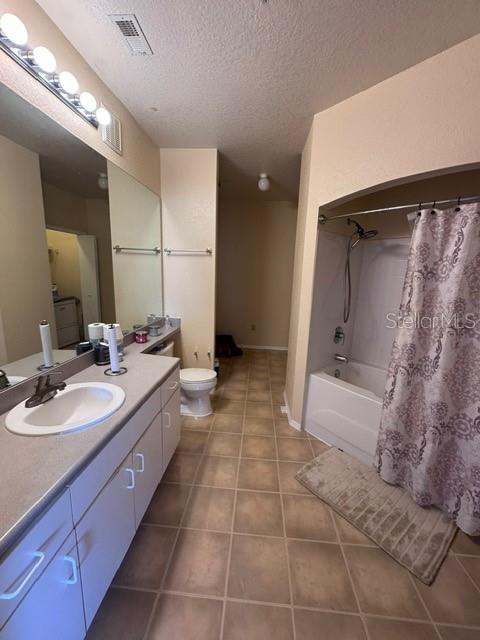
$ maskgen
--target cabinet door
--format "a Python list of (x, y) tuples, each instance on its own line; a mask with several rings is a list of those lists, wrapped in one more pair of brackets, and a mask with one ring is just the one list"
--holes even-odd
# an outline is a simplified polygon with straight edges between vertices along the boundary
[(129, 546), (135, 531), (134, 493), (135, 475), (132, 464), (131, 452), (125, 459), (82, 518), (76, 527), (77, 531), (78, 549), (83, 590), (86, 624), (88, 628)]
[(82, 640), (85, 636), (85, 623), (79, 574), (75, 533), (72, 532), (52, 560), (40, 578), (26, 596), (0, 633), (1, 640)]
[(180, 393), (178, 389), (166, 404), (162, 410), (162, 424), (163, 446), (163, 460), (164, 470), (167, 467), (180, 439), (180, 427), (181, 423), (180, 410)]
[(135, 503), (135, 507), (136, 527), (138, 527), (163, 474), (162, 443), (162, 417), (160, 413), (153, 421), (133, 450), (133, 461), (135, 473), (135, 489), (134, 493)]

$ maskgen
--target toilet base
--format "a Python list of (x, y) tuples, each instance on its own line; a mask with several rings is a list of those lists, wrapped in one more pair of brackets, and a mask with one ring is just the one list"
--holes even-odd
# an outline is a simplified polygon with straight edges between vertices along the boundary
[(202, 417), (207, 417), (213, 413), (209, 394), (208, 393), (196, 398), (188, 397), (182, 393), (180, 413), (185, 416)]

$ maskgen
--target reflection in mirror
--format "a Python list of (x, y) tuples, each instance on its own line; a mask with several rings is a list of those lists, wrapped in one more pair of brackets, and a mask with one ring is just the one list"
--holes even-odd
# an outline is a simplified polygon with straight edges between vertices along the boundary
[[(24, 100), (0, 84), (0, 359), (0, 370), (4, 371), (10, 385), (36, 374), (44, 361), (39, 323), (46, 320), (50, 329), (53, 362), (60, 364), (74, 357), (78, 343), (89, 339), (89, 324), (119, 322), (123, 331), (131, 331), (133, 324), (145, 324), (148, 313), (161, 313), (161, 255), (140, 264), (130, 261), (116, 271), (114, 287), (111, 227), (118, 236), (116, 243), (130, 241), (116, 228), (137, 226), (151, 236), (138, 237), (138, 242), (160, 246), (160, 207), (158, 197), (122, 171), (108, 168), (104, 158)], [(108, 174), (112, 175), (114, 200), (125, 204), (110, 211)], [(152, 281), (155, 285), (155, 298), (137, 293), (152, 290)], [(151, 217), (150, 226), (145, 224), (144, 207)], [(5, 385), (5, 378), (0, 372), (0, 391)], [(127, 212), (131, 220), (117, 224)]]

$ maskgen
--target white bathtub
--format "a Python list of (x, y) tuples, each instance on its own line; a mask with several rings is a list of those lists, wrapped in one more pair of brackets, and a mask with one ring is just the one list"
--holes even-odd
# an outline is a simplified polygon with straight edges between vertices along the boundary
[[(308, 386), (305, 427), (308, 432), (325, 442), (341, 449), (366, 463), (370, 464), (373, 460), (378, 434), (386, 376), (386, 370), (357, 362), (349, 362), (348, 364), (336, 363), (332, 366), (310, 375)], [(339, 372), (339, 377), (335, 377), (335, 372)]]

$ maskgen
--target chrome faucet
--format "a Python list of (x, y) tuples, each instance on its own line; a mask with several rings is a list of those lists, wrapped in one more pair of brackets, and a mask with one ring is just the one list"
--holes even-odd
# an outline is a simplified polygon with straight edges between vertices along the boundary
[(57, 393), (57, 392), (66, 388), (66, 383), (62, 381), (56, 384), (51, 383), (51, 376), (61, 376), (62, 372), (53, 373), (40, 375), (37, 382), (34, 394), (26, 400), (25, 405), (26, 408), (32, 408), (44, 403), (53, 398)]
[(349, 361), (348, 357), (344, 356), (340, 354), (335, 354), (334, 359), (336, 361), (343, 363), (348, 363)]

